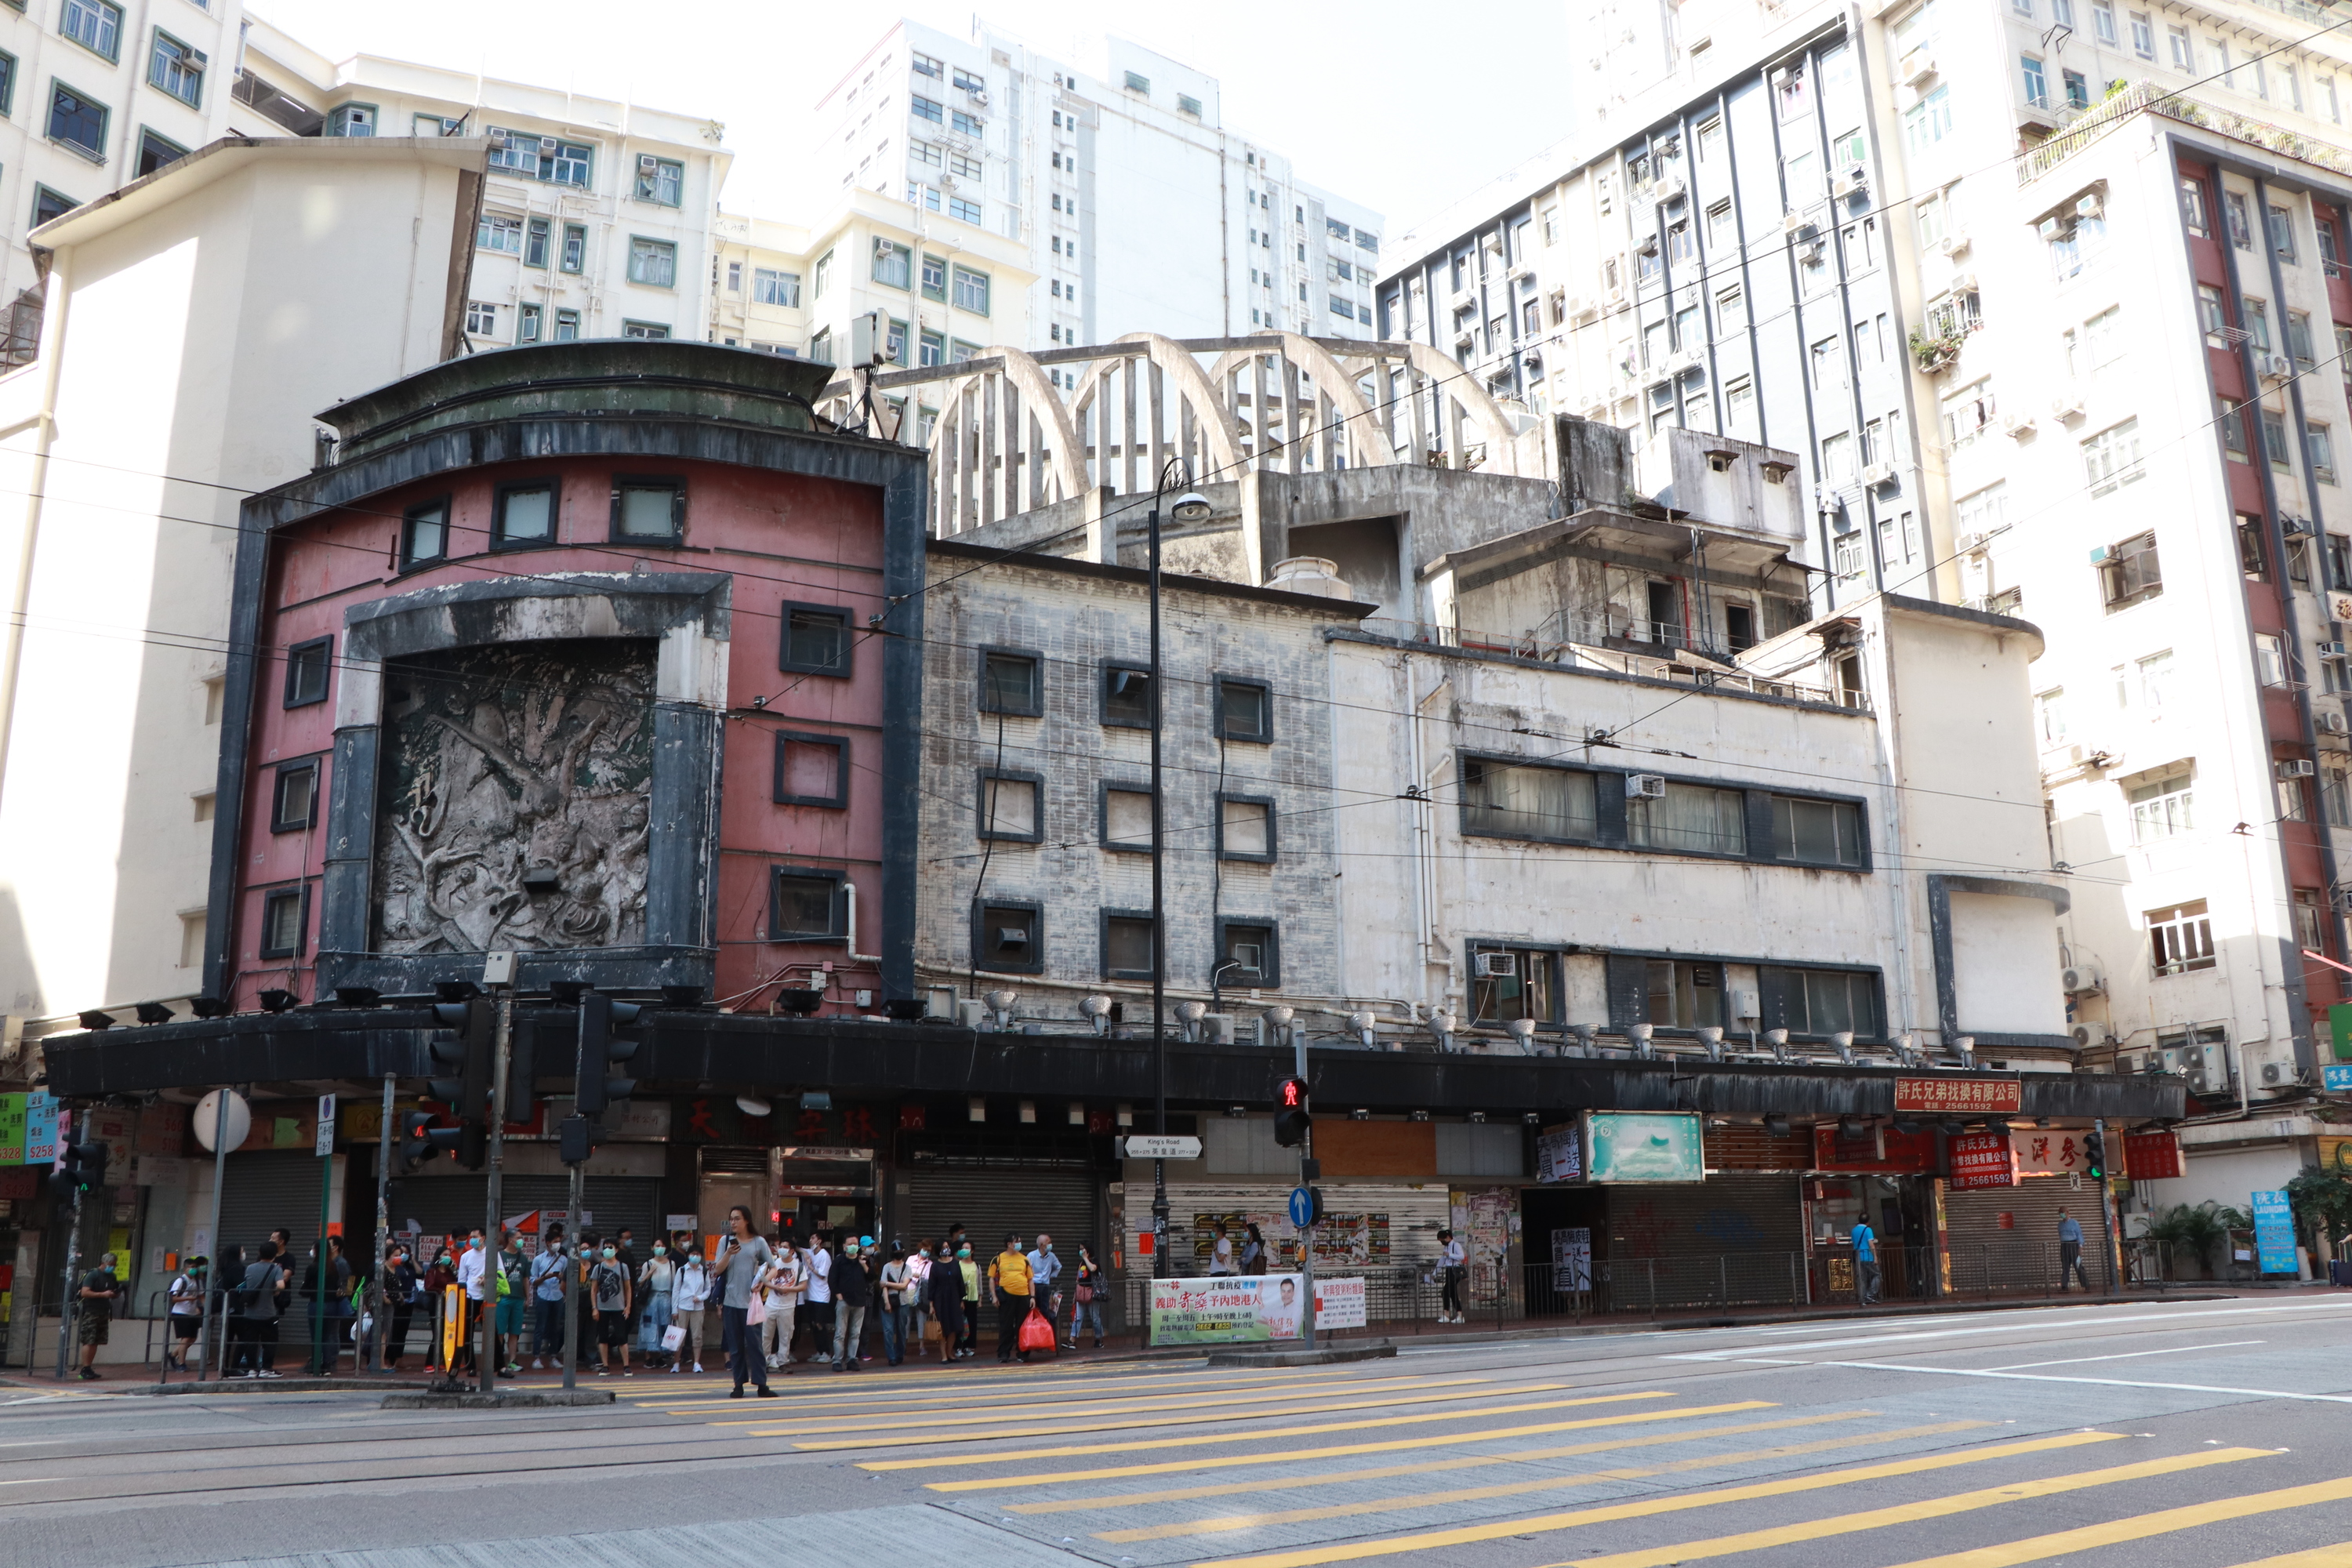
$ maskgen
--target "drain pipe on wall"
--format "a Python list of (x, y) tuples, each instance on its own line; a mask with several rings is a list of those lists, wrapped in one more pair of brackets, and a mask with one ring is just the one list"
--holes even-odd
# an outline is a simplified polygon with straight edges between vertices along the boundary
[(5, 647), (0, 649), (0, 792), (5, 789), (14, 717), (50, 456), (56, 430), (55, 416), (69, 295), (68, 283), (70, 248), (55, 253), (46, 283), (47, 291), (38, 354), (42, 368), (42, 387), (39, 409), (31, 422), (37, 429), (20, 538), (19, 555)]

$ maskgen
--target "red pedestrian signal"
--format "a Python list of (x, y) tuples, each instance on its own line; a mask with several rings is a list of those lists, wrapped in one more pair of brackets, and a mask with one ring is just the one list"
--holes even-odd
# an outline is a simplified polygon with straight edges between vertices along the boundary
[(1298, 1146), (1306, 1141), (1310, 1124), (1307, 1081), (1304, 1078), (1293, 1077), (1282, 1079), (1278, 1090), (1278, 1108), (1275, 1120), (1276, 1137), (1278, 1143), (1285, 1146)]

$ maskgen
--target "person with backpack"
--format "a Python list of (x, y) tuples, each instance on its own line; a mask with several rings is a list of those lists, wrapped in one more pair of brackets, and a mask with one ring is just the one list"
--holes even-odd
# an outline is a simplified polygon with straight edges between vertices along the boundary
[(208, 1261), (202, 1255), (189, 1258), (183, 1269), (170, 1283), (168, 1314), (173, 1340), (165, 1348), (166, 1369), (186, 1372), (188, 1350), (199, 1335), (204, 1320), (205, 1279)]
[(879, 1279), (881, 1297), (879, 1307), (884, 1352), (888, 1365), (902, 1364), (908, 1318), (905, 1310), (908, 1281), (907, 1254), (902, 1247), (892, 1247), (882, 1268)]
[(422, 1290), (422, 1277), (405, 1247), (393, 1246), (386, 1255), (384, 1300), (389, 1321), (389, 1331), (385, 1341), (384, 1359), (387, 1370), (398, 1372)]
[(563, 1343), (564, 1270), (569, 1261), (562, 1232), (559, 1228), (551, 1231), (545, 1248), (531, 1260), (528, 1277), (534, 1321), (533, 1370), (541, 1370), (551, 1361), (560, 1370)]
[(529, 1299), (528, 1260), (521, 1250), (516, 1232), (501, 1228), (500, 1247), (495, 1259), (497, 1292), (495, 1313), (496, 1344), (501, 1375), (514, 1376), (522, 1371), (520, 1359)]
[(638, 1344), (651, 1371), (659, 1365), (657, 1358), (668, 1353), (664, 1341), (673, 1319), (677, 1267), (670, 1257), (667, 1243), (656, 1235), (651, 1246), (650, 1256), (637, 1271), (635, 1283), (640, 1328)]
[(277, 1260), (280, 1252), (275, 1240), (263, 1243), (256, 1261), (247, 1268), (232, 1299), (232, 1330), (240, 1347), (236, 1365), (247, 1379), (280, 1377), (274, 1365), (285, 1270)]
[(1075, 1276), (1072, 1310), (1066, 1349), (1076, 1350), (1080, 1328), (1090, 1320), (1093, 1327), (1093, 1348), (1100, 1349), (1102, 1344), (1103, 1322), (1102, 1299), (1107, 1283), (1107, 1274), (1093, 1258), (1087, 1244), (1080, 1243), (1079, 1261)]
[(808, 1280), (806, 1261), (786, 1234), (772, 1244), (776, 1256), (765, 1290), (767, 1319), (761, 1328), (765, 1363), (770, 1370), (790, 1370), (796, 1323)]
[(628, 1330), (632, 1285), (628, 1269), (617, 1261), (617, 1247), (609, 1243), (601, 1247), (597, 1260), (590, 1268), (589, 1279), (598, 1327), (599, 1375), (610, 1375), (613, 1350), (619, 1348), (623, 1375), (634, 1375), (629, 1361)]

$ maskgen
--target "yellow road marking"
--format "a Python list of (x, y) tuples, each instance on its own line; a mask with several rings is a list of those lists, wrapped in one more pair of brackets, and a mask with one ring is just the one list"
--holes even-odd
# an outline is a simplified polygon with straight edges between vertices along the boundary
[[(1009, 1419), (1066, 1419), (1079, 1416), (1129, 1415), (1291, 1401), (1297, 1415), (1390, 1405), (1410, 1405), (1479, 1396), (1496, 1392), (1491, 1380), (1479, 1377), (1376, 1384), (1363, 1391), (1384, 1397), (1325, 1404), (1333, 1394), (1272, 1392), (1247, 1395), (1216, 1393), (1180, 1399), (1165, 1396), (1134, 1400), (1063, 1401), (1038, 1406), (956, 1406), (920, 1412), (921, 1421), (932, 1427), (1002, 1423)], [(774, 1426), (778, 1415), (707, 1423), (719, 1426), (760, 1426), (770, 1427), (757, 1436), (819, 1436), (864, 1430), (905, 1429), (910, 1424), (908, 1415), (896, 1406), (886, 1411), (868, 1410), (807, 1417), (835, 1425)], [(1511, 1392), (1539, 1392), (1570, 1386), (1558, 1383), (1524, 1385)], [(1453, 1389), (1419, 1397), (1400, 1397), (1413, 1388)]]
[[(810, 1452), (939, 1445), (1157, 1427), (1221, 1424), (1264, 1417), (1265, 1412), (1229, 1413), (1213, 1410), (1162, 1416), (1128, 1415), (1112, 1419), (1058, 1426), (1003, 1426), (990, 1430), (906, 1431), (908, 1421), (870, 1424), (899, 1428), (905, 1435), (794, 1442), (793, 1448)], [(1450, 1402), (1489, 1394), (1494, 1391), (1485, 1387), (1417, 1398), (1391, 1397), (1318, 1405), (1297, 1411), (1302, 1415)], [(843, 1428), (765, 1427), (745, 1434), (753, 1436), (822, 1436)], [(1375, 1421), (1359, 1421), (1291, 1430), (1333, 1430), (1382, 1424)], [(1214, 1442), (1244, 1441), (1261, 1434), (1233, 1433), (1202, 1440)], [(1465, 1412), (1439, 1412), (1417, 1419), (1440, 1420), (1468, 1418)], [(1561, 1384), (1536, 1384), (1528, 1392), (1568, 1386)], [(989, 1456), (972, 1462), (992, 1462), (1004, 1456)]]
[[(1088, 1392), (1064, 1382), (1050, 1387), (1034, 1384), (975, 1386), (968, 1374), (928, 1384), (929, 1391), (953, 1389), (952, 1394), (934, 1393), (926, 1397), (926, 1385), (910, 1385), (895, 1375), (883, 1386), (832, 1387), (826, 1394), (780, 1394), (793, 1400), (794, 1406), (875, 1406), (887, 1402), (892, 1408), (962, 1405), (982, 1397), (1041, 1404), (1086, 1398)], [(1323, 1389), (1337, 1393), (1385, 1387), (1498, 1382), (1494, 1377), (1465, 1377), (1436, 1380), (1415, 1377), (1351, 1380), (1325, 1377), (1298, 1377), (1273, 1383), (1259, 1380), (1228, 1383), (1203, 1382), (1192, 1379), (1129, 1380), (1103, 1384), (1098, 1398), (1149, 1399), (1186, 1394), (1249, 1393)], [(723, 1392), (704, 1396), (684, 1389), (674, 1394), (622, 1394), (639, 1409), (658, 1409), (674, 1415), (731, 1406), (737, 1403)], [(1144, 1384), (1181, 1381), (1182, 1386), (1154, 1390)], [(772, 1385), (784, 1384), (783, 1377), (772, 1375)]]
[(1576, 1560), (1576, 1568), (1646, 1568), (1763, 1549), (1959, 1514), (1980, 1509), (2253, 1458), (2272, 1457), (2275, 1450), (2221, 1447), (2100, 1469), (2030, 1479), (2001, 1486), (1696, 1542)]
[(1518, 1518), (1443, 1531), (1221, 1560), (1195, 1568), (1306, 1568), (1310, 1565), (1479, 1542), (1570, 1526), (1643, 1517), (1691, 1508), (1823, 1489), (1859, 1481), (1938, 1470), (1986, 1460), (2121, 1439), (2124, 1434), (2085, 1431), (1795, 1477), (1693, 1493), (1678, 1493), (1538, 1516)]
[[(1297, 1477), (1221, 1483), (1045, 1502), (1003, 1505), (1003, 1512), (1029, 1515), (1087, 1510), (1368, 1480), (1682, 1443), (1719, 1436), (1743, 1435), (1862, 1418), (1876, 1412), (1857, 1411), (1677, 1431), (1633, 1438), (1613, 1437), (1600, 1441), (1438, 1460), (1426, 1460)], [(1950, 1423), (1953, 1427), (1984, 1426), (1987, 1422)]]
[[(1914, 1563), (1902, 1568), (2003, 1568), (2211, 1523), (2352, 1498), (2352, 1478), (2257, 1493), (2167, 1510)], [(2312, 1568), (2352, 1563), (2352, 1543), (2270, 1558), (2240, 1568)]]
[[(1773, 1407), (1770, 1402), (1751, 1401), (1496, 1428), (1463, 1433), (1299, 1449), (1288, 1449), (1060, 1472), (1034, 1473), (968, 1481), (926, 1483), (926, 1489), (954, 1492), (1188, 1471), (1312, 1458), (1407, 1450), (1695, 1416), (1734, 1413)], [(1294, 1434), (1261, 1432), (1157, 1444), (1071, 1448), (1069, 1454), (1113, 1452), (1124, 1447), (1170, 1447), (1257, 1439)], [(1424, 1415), (1307, 1430), (1359, 1430), (1444, 1418)], [(1562, 1401), (1559, 1405), (1591, 1404), (1598, 1401)], [(983, 1463), (1015, 1456), (990, 1456)]]
[[(1484, 1500), (1584, 1486), (1604, 1481), (1631, 1479), (1725, 1467), (1749, 1461), (1825, 1452), (1893, 1438), (1989, 1426), (1988, 1422), (1957, 1421), (1896, 1432), (1873, 1432), (1727, 1454), (1703, 1455), (1656, 1465), (1616, 1468), (1579, 1474), (1368, 1500), (1362, 1501), (1208, 1519), (1159, 1526), (1095, 1533), (1095, 1539), (1116, 1542), (1130, 1542), (1255, 1528), (1269, 1525), (1412, 1510), (1451, 1503)], [(1511, 1464), (1535, 1456), (1510, 1452), (1479, 1461), (1488, 1465)], [(1318, 1485), (1328, 1478), (1312, 1478)]]

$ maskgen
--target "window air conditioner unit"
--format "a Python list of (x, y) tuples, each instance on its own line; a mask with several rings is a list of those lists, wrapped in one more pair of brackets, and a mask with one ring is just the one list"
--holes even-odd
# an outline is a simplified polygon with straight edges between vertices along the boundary
[(1936, 248), (1938, 253), (1948, 258), (1957, 258), (1966, 253), (1971, 247), (1971, 237), (1964, 233), (1949, 234), (1937, 242)]
[(986, 107), (990, 101), (989, 94), (984, 89), (974, 88), (967, 89), (970, 101), (974, 105), (980, 107)]
[(1660, 205), (1681, 199), (1686, 195), (1686, 188), (1682, 179), (1670, 177), (1658, 181), (1653, 189), (1652, 199)]
[(1506, 278), (1510, 280), (1516, 280), (1532, 276), (1533, 268), (1525, 262), (1514, 263), (1507, 271)]
[(2003, 422), (2003, 431), (2013, 438), (2022, 438), (2034, 433), (2037, 423), (2032, 414), (2015, 414), (2006, 417)]
[(1810, 222), (1801, 213), (1791, 212), (1784, 215), (1783, 230), (1785, 235), (1796, 235), (1801, 230), (1811, 226)]
[(558, 138), (551, 136), (543, 135), (539, 138), (539, 150), (542, 155), (553, 156), (558, 149)]
[(1866, 169), (1860, 165), (1856, 165), (1836, 177), (1832, 184), (1832, 195), (1843, 198), (1866, 195), (1869, 182)]
[(1983, 532), (1968, 532), (1958, 536), (1955, 542), (1955, 549), (1962, 554), (1979, 554), (1986, 552), (1989, 541)]
[(2256, 355), (2258, 373), (2263, 380), (2286, 380), (2294, 374), (2293, 362), (2287, 355), (2275, 353), (2264, 353)]
[(2274, 763), (2276, 775), (2280, 780), (2286, 780), (2313, 777), (2315, 770), (2314, 763), (2307, 759), (2285, 759)]
[(493, 127), (488, 131), (487, 138), (492, 149), (504, 149), (509, 145), (509, 134), (504, 129)]
[(2062, 970), (2062, 990), (2070, 995), (2074, 995), (2099, 992), (2105, 989), (2103, 973), (2095, 963), (2080, 963), (2075, 965)]
[(2317, 656), (2323, 659), (2341, 660), (2352, 656), (2352, 648), (2343, 642), (2334, 641), (2320, 642), (2317, 647)]
[(1900, 78), (1907, 85), (1916, 85), (1937, 74), (1937, 63), (1930, 50), (1914, 49), (1903, 57), (1899, 68)]
[(2085, 1022), (2074, 1025), (2070, 1032), (2076, 1047), (2086, 1048), (2112, 1044), (2114, 1037), (2105, 1023)]
[(1862, 479), (1864, 486), (1878, 487), (1893, 482), (1895, 477), (1895, 466), (1889, 461), (1866, 465), (1862, 471)]
[(1478, 978), (1501, 978), (1515, 977), (1517, 972), (1516, 953), (1506, 952), (1479, 952), (1474, 954), (1474, 975)]
[(1626, 775), (1625, 784), (1628, 798), (1663, 799), (1666, 792), (1666, 781), (1663, 775), (1652, 773), (1634, 773)]
[(1635, 248), (1641, 254), (1646, 256), (1655, 256), (1659, 249), (1659, 242), (1657, 237), (1654, 234), (1645, 236), (1637, 242)]
[(659, 161), (656, 155), (652, 153), (641, 153), (637, 160), (637, 168), (640, 174), (652, 174), (657, 172)]
[(2053, 398), (2052, 407), (2053, 416), (2062, 422), (2069, 421), (2082, 416), (2084, 411), (2084, 399), (2078, 392), (2067, 391)]
[(2281, 525), (2283, 533), (2288, 538), (2309, 537), (2313, 531), (2309, 520), (2297, 516), (2289, 515), (2282, 518)]
[(2352, 721), (2340, 711), (2322, 711), (2315, 713), (2315, 724), (2317, 731), (2323, 734), (2337, 737), (2352, 735)]
[(2104, 217), (2104, 204), (2102, 195), (2097, 191), (2084, 195), (2076, 200), (2074, 210), (2078, 217), (2094, 219)]
[(1955, 272), (1949, 281), (1949, 291), (1956, 296), (1977, 291), (1977, 281), (1971, 272)]
[(2038, 237), (2046, 242), (2053, 242), (2060, 238), (2064, 232), (2065, 226), (2058, 217), (2053, 216), (2041, 219), (2036, 226)]

